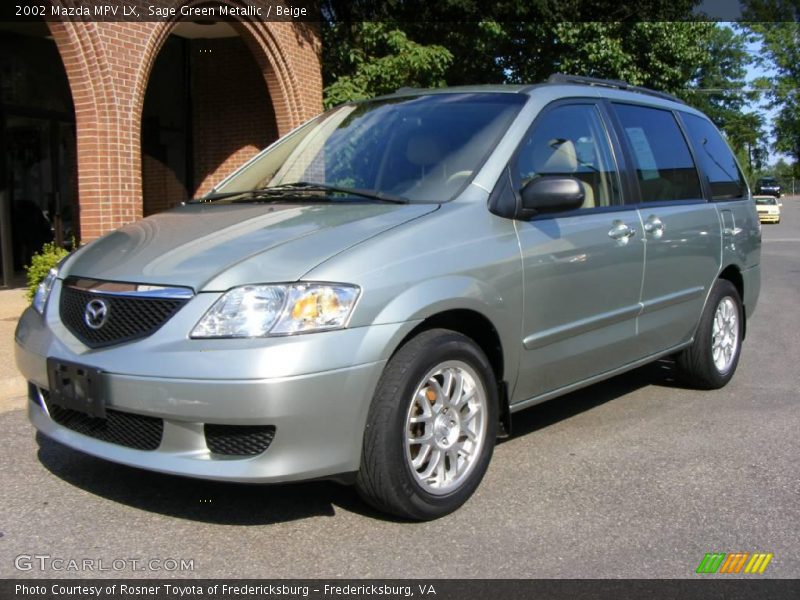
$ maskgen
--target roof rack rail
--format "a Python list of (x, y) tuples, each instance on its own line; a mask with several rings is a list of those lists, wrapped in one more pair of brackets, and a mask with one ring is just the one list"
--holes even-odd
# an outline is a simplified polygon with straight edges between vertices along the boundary
[(621, 80), (615, 80), (598, 78), (583, 76), (577, 76), (557, 73), (550, 76), (546, 81), (547, 84), (577, 84), (588, 85), (612, 88), (640, 93), (657, 97), (686, 105), (684, 101), (677, 97), (668, 93), (654, 90), (647, 88), (633, 85)]

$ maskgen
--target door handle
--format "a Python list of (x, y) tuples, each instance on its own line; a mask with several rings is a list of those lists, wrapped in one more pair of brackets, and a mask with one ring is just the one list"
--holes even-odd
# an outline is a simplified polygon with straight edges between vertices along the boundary
[(617, 241), (619, 246), (626, 245), (635, 234), (635, 230), (620, 220), (616, 220), (611, 224), (613, 225), (611, 229), (608, 233), (609, 237)]
[(655, 215), (650, 215), (644, 223), (644, 229), (646, 233), (651, 234), (652, 238), (658, 239), (662, 237), (665, 229), (664, 223)]

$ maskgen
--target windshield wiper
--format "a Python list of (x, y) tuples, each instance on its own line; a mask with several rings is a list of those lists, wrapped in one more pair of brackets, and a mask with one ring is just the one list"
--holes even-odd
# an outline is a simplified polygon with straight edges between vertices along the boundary
[(291, 196), (298, 197), (300, 193), (305, 197), (316, 192), (332, 192), (367, 198), (384, 202), (403, 204), (409, 203), (408, 198), (387, 194), (379, 191), (355, 188), (349, 188), (311, 182), (296, 182), (290, 184), (239, 191), (210, 193), (202, 197), (191, 200), (190, 203), (208, 203), (220, 200), (242, 196), (248, 196), (244, 201), (266, 200), (273, 201), (285, 196)]
[(204, 196), (190, 200), (186, 203), (192, 204), (201, 203), (208, 203), (220, 200), (248, 194), (252, 195), (254, 191), (250, 190), (244, 191), (208, 193)]
[(341, 193), (361, 197), (387, 202), (401, 204), (406, 204), (410, 202), (407, 198), (400, 196), (388, 194), (380, 191), (360, 188), (352, 188), (342, 187), (321, 183), (301, 181), (283, 185), (261, 188), (253, 192), (257, 194), (262, 193), (281, 193), (301, 191), (316, 192), (316, 191)]

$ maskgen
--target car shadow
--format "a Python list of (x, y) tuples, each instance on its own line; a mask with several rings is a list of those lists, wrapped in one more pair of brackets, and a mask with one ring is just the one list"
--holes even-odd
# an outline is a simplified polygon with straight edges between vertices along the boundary
[(504, 441), (511, 440), (545, 428), (650, 385), (678, 388), (684, 387), (676, 380), (674, 361), (670, 359), (662, 359), (626, 373), (575, 391), (560, 397), (555, 401), (548, 401), (513, 414), (511, 436)]
[[(266, 525), (322, 516), (333, 517), (337, 508), (371, 518), (394, 522), (408, 522), (377, 511), (360, 499), (353, 487), (322, 481), (287, 484), (255, 485), (201, 480), (147, 471), (110, 462), (79, 452), (37, 433), (38, 457), (41, 464), (60, 479), (91, 494), (145, 511), (183, 519), (222, 525)], [(668, 360), (662, 360), (561, 397), (558, 402), (546, 402), (514, 415), (511, 440), (547, 427), (649, 385), (676, 387), (673, 364)]]
[(299, 483), (263, 485), (211, 481), (158, 473), (121, 465), (93, 457), (65, 446), (37, 432), (38, 459), (46, 469), (64, 481), (91, 494), (142, 510), (182, 519), (225, 525), (265, 525), (322, 516), (333, 517), (337, 506), (349, 511), (371, 516), (381, 516), (363, 503), (352, 488), (331, 482), (318, 481)]

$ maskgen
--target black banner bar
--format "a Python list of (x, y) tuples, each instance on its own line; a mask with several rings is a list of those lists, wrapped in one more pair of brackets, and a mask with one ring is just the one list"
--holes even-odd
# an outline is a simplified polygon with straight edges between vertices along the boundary
[(702, 2), (698, 0), (640, 0), (634, 3), (625, 3), (618, 0), (528, 0), (485, 2), (458, 0), (374, 0), (365, 2), (356, 0), (161, 0), (4, 0), (0, 5), (0, 21), (46, 21), (127, 22), (182, 20), (205, 22), (236, 20), (331, 22), (395, 21), (473, 23), (484, 21), (507, 22), (593, 22), (704, 21), (758, 21), (763, 22), (796, 21), (800, 15), (797, 4), (753, 2), (748, 0), (717, 2)]
[(779, 600), (800, 597), (800, 580), (726, 578), (715, 576), (709, 578), (686, 580), (447, 580), (440, 579), (422, 580), (389, 579), (385, 580), (235, 580), (215, 579), (201, 580), (181, 579), (159, 580), (101, 579), (69, 579), (53, 580), (17, 579), (0, 581), (0, 600), (130, 600), (134, 599), (171, 600), (267, 600), (375, 600), (379, 599), (458, 600), (483, 599), (498, 600), (553, 600), (565, 598), (572, 600), (620, 600), (632, 598), (643, 598), (648, 600), (675, 599), (733, 600), (754, 598)]
[(198, 22), (207, 22), (248, 20), (270, 22), (292, 21), (305, 22), (317, 22), (321, 20), (319, 3), (315, 0), (238, 0), (231, 2), (210, 0), (206, 2), (189, 2), (185, 0), (4, 0), (0, 5), (0, 21), (14, 22), (55, 21), (82, 22), (155, 22), (184, 20)]

